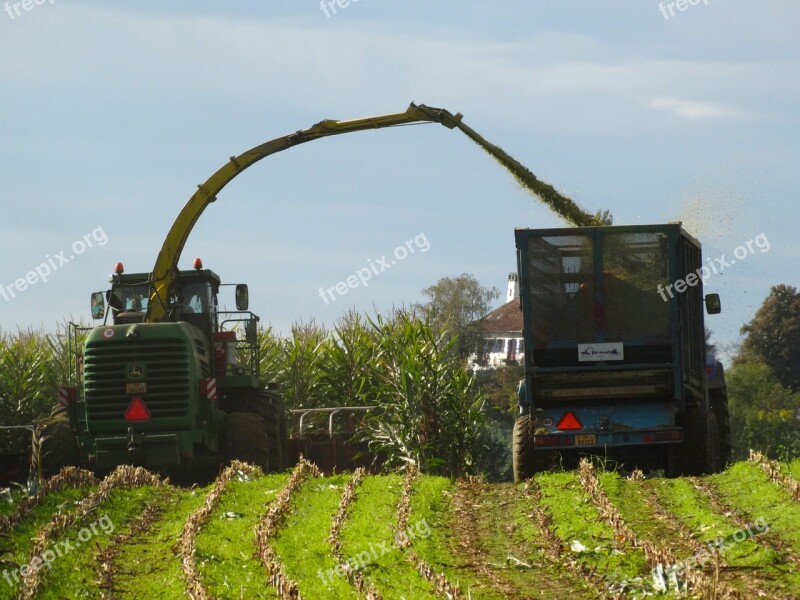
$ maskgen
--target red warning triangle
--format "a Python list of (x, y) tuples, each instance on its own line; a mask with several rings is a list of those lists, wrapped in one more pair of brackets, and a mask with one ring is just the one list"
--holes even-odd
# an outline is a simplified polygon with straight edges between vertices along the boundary
[(557, 430), (578, 430), (583, 428), (582, 424), (572, 412), (567, 412), (562, 418), (557, 425)]
[(134, 396), (124, 415), (125, 421), (145, 421), (150, 419), (150, 413), (140, 396)]

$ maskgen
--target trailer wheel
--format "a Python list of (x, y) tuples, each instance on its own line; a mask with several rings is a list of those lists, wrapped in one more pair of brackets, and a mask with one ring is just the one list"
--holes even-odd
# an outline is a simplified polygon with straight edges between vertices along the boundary
[(259, 467), (265, 471), (269, 469), (269, 456), (268, 435), (264, 420), (259, 414), (245, 412), (231, 412), (225, 416), (225, 432), (228, 461), (239, 460)]
[(69, 418), (64, 408), (55, 410), (51, 416), (41, 421), (41, 437), (40, 462), (43, 474), (48, 477), (57, 474), (64, 466), (78, 466), (81, 462), (81, 457), (76, 437), (70, 427)]
[(532, 415), (528, 414), (517, 418), (514, 424), (513, 431), (512, 460), (514, 482), (518, 483), (531, 477), (536, 473), (534, 450), (534, 421)]
[(713, 413), (716, 417), (719, 436), (719, 448), (720, 470), (724, 469), (730, 460), (732, 449), (729, 411), (728, 404), (727, 391), (725, 387), (709, 390), (709, 394)]
[(679, 451), (679, 462), (678, 475), (699, 476), (720, 471), (723, 464), (719, 424), (715, 414), (698, 406), (687, 409), (684, 419), (684, 441)]

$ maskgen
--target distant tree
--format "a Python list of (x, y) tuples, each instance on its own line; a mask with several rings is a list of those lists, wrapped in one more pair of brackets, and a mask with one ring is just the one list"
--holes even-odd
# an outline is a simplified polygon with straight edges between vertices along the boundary
[(751, 448), (765, 453), (772, 458), (795, 457), (800, 456), (800, 423), (797, 418), (800, 413), (800, 393), (794, 393), (780, 384), (768, 366), (762, 363), (744, 363), (740, 362), (726, 373), (732, 434), (733, 456), (734, 460), (743, 460), (747, 458)]
[(490, 310), (492, 301), (498, 298), (500, 294), (499, 289), (482, 286), (472, 274), (465, 273), (456, 277), (445, 277), (423, 290), (423, 294), (431, 299), (427, 303), (419, 306), (427, 322), (443, 334), (446, 341), (458, 336), (454, 346), (459, 356), (463, 359), (478, 351), (483, 341), (483, 318)]
[(793, 287), (781, 284), (771, 288), (770, 293), (751, 321), (741, 328), (741, 333), (746, 335), (739, 358), (740, 362), (762, 362), (768, 365), (780, 383), (794, 391), (800, 391), (800, 293)]

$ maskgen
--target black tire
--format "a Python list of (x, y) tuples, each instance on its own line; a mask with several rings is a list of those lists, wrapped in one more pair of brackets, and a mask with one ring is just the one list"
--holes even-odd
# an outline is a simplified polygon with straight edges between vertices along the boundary
[(286, 444), (286, 435), (281, 433), (282, 422), (285, 433), (285, 414), (282, 398), (273, 392), (265, 391), (253, 391), (230, 403), (233, 413), (244, 412), (258, 415), (262, 418), (266, 436), (269, 455), (269, 463), (264, 472), (279, 472), (283, 469), (287, 452), (285, 448)]
[(709, 394), (712, 410), (716, 418), (719, 435), (719, 440), (720, 470), (724, 469), (730, 461), (732, 452), (732, 446), (727, 392), (726, 388), (710, 389)]
[(225, 421), (226, 454), (228, 461), (239, 460), (257, 466), (266, 471), (269, 467), (269, 440), (264, 420), (259, 414), (244, 412), (234, 412), (226, 414)]
[(70, 427), (69, 419), (65, 409), (60, 409), (39, 423), (40, 427), (40, 463), (43, 475), (47, 477), (57, 474), (64, 466), (79, 466), (81, 462), (81, 456), (76, 437)]
[(715, 414), (698, 406), (688, 408), (684, 417), (683, 425), (684, 429), (684, 441), (679, 451), (678, 474), (688, 476), (698, 476), (718, 472), (722, 466), (721, 442), (717, 418)]
[(517, 418), (514, 424), (512, 438), (512, 463), (514, 482), (518, 483), (532, 477), (536, 471), (535, 465), (534, 444), (534, 420), (530, 414), (526, 414)]

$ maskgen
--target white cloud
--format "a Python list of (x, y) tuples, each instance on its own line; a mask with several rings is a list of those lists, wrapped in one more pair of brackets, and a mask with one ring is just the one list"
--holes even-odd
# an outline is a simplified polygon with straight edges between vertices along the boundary
[(681, 100), (673, 98), (654, 98), (648, 104), (649, 108), (656, 110), (661, 110), (670, 112), (676, 116), (689, 119), (723, 119), (742, 118), (747, 116), (747, 114), (734, 108), (718, 104), (699, 102)]

